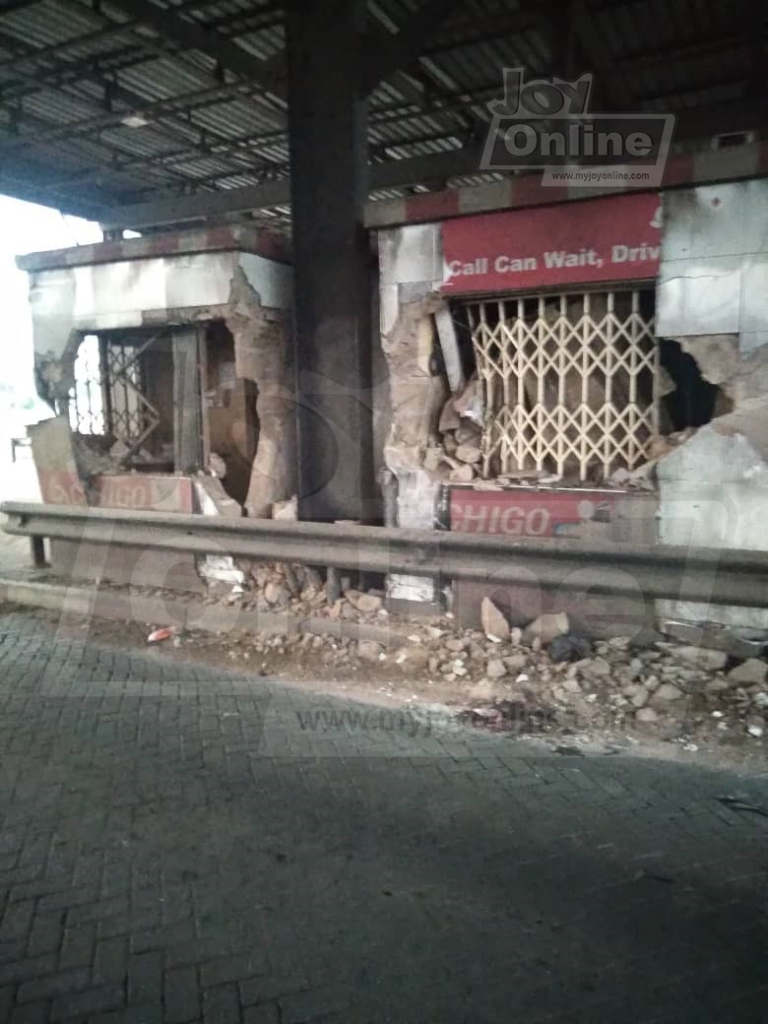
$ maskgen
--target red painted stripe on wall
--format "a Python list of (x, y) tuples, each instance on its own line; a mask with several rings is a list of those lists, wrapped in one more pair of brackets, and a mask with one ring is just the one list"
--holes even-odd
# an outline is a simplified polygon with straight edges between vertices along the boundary
[[(541, 174), (525, 174), (509, 180), (509, 192), (502, 188), (496, 188), (497, 202), (488, 202), (489, 185), (482, 185), (410, 197), (404, 203), (404, 209), (387, 202), (366, 204), (366, 223), (373, 227), (397, 226), (404, 223), (446, 219), (457, 216), (473, 214), (479, 210), (488, 211), (550, 204), (616, 194), (616, 189), (593, 189), (588, 196), (581, 187), (542, 187)], [(699, 154), (686, 154), (670, 157), (664, 172), (662, 189), (717, 181), (738, 180), (768, 174), (768, 140), (718, 151)], [(633, 189), (629, 186), (624, 192), (657, 191), (646, 188)]]
[(520, 206), (543, 205), (565, 201), (568, 197), (568, 186), (542, 186), (542, 174), (522, 175), (513, 179), (512, 196), (512, 206)]
[(406, 216), (408, 220), (418, 221), (439, 219), (456, 215), (460, 213), (459, 200), (459, 189), (438, 192), (417, 194), (406, 198)]
[(692, 154), (685, 154), (669, 158), (666, 165), (662, 181), (662, 187), (669, 187), (677, 185), (686, 184), (693, 180), (694, 172), (694, 158)]

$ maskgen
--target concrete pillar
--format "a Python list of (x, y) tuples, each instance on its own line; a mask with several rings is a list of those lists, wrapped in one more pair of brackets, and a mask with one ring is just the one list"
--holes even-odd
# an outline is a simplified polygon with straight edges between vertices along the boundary
[(360, 88), (362, 18), (365, 5), (357, 0), (288, 0), (286, 15), (289, 98), (291, 179), (295, 284), (295, 328), (299, 453), (299, 510), (302, 520), (369, 519), (374, 502), (371, 413), (369, 400), (371, 329), (370, 292), (371, 252), (362, 221), (367, 190), (366, 111)]

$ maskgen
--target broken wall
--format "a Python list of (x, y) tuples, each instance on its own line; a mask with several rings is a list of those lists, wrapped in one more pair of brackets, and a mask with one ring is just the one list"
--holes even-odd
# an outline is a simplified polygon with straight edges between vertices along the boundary
[[(254, 253), (237, 251), (184, 252), (184, 235), (172, 236), (181, 252), (175, 255), (147, 256), (87, 264), (47, 266), (42, 258), (48, 254), (32, 254), (17, 261), (22, 270), (34, 265), (29, 271), (29, 297), (32, 317), (35, 366), (41, 396), (48, 401), (66, 397), (74, 382), (74, 361), (78, 345), (86, 332), (193, 322), (211, 317), (210, 312), (228, 305), (235, 271), (239, 268), (258, 295), (261, 307), (287, 311), (292, 307), (292, 269), (287, 265)], [(67, 252), (50, 254), (50, 258), (65, 263)]]
[(241, 266), (235, 270), (225, 321), (235, 339), (235, 377), (251, 381), (256, 385), (256, 416), (258, 423), (258, 440), (245, 505), (248, 515), (259, 517), (269, 516), (273, 503), (289, 499), (296, 490), (297, 441), (296, 436), (296, 410), (294, 397), (292, 343), (289, 319), (280, 312), (264, 306), (260, 294), (251, 282), (245, 268)]
[[(291, 346), (292, 270), (287, 264), (258, 252), (237, 249), (235, 244), (262, 245), (258, 237), (226, 230), (221, 237), (194, 233), (88, 247), (87, 253), (71, 250), (20, 257), (19, 266), (29, 271), (36, 375), (39, 393), (58, 413), (66, 411), (79, 346), (86, 335), (116, 330), (168, 328), (170, 333), (218, 322), (229, 328), (234, 372), (232, 392), (240, 397), (214, 429), (228, 437), (247, 469), (247, 477), (240, 481), (240, 498), (252, 516), (270, 515), (272, 503), (290, 498), (295, 490), (295, 421)], [(173, 567), (145, 565), (140, 549), (123, 549), (98, 566), (73, 544), (54, 551), (54, 566), (72, 576), (102, 576), (120, 582), (135, 581), (137, 568), (153, 582)], [(64, 490), (50, 477), (49, 495), (76, 493), (84, 503), (110, 506), (111, 489), (100, 485), (104, 479), (145, 479), (146, 473), (128, 475), (116, 461), (105, 456), (96, 464), (89, 451), (90, 465), (78, 464), (79, 479), (73, 484), (68, 473)], [(180, 411), (176, 375), (170, 381), (152, 373), (148, 384), (154, 404), (165, 411)], [(209, 456), (210, 430), (205, 408), (193, 420), (195, 437), (205, 434), (202, 457)], [(142, 489), (124, 488), (120, 507), (147, 508)], [(37, 445), (36, 462), (49, 473), (52, 451), (44, 438)], [(186, 589), (199, 583), (192, 560), (177, 581)], [(212, 504), (219, 514), (228, 514), (227, 501)], [(69, 434), (69, 425), (63, 415), (57, 420)], [(207, 331), (198, 330), (201, 347)], [(193, 464), (206, 468), (199, 456)], [(73, 434), (76, 449), (82, 438)]]
[[(696, 362), (704, 379), (719, 388), (731, 410), (695, 432), (683, 445), (660, 459), (657, 470), (660, 493), (660, 535), (662, 542), (700, 545), (714, 548), (768, 550), (765, 522), (768, 511), (768, 179), (741, 182), (664, 193), (664, 230), (657, 298), (657, 334), (677, 341)], [(659, 602), (660, 615), (693, 621), (712, 620), (726, 625), (768, 629), (768, 614), (763, 610), (677, 602)]]
[[(193, 484), (189, 477), (141, 473), (101, 474), (101, 467), (72, 431), (66, 418), (55, 417), (30, 427), (31, 443), (43, 501), (55, 504), (143, 510), (170, 513), (190, 513), (194, 510)], [(50, 559), (55, 571), (66, 578), (99, 582), (103, 579), (122, 585), (136, 584), (192, 591), (203, 589), (194, 555), (167, 551), (147, 551), (135, 546), (97, 544), (53, 539), (50, 543)]]
[(768, 343), (768, 179), (753, 180), (665, 192), (663, 196), (663, 224), (662, 253), (657, 292), (657, 333), (663, 337), (689, 337), (713, 335), (731, 335), (738, 339), (739, 350), (744, 356)]
[[(637, 223), (639, 231), (663, 231), (656, 292), (656, 337), (678, 343), (686, 359), (691, 356), (704, 381), (718, 389), (710, 403), (714, 419), (710, 425), (666, 437), (651, 436), (648, 447), (649, 465), (657, 466), (660, 501), (659, 540), (756, 549), (768, 547), (763, 529), (766, 492), (762, 463), (765, 455), (763, 421), (768, 398), (768, 179), (755, 180), (663, 193), (663, 217)], [(393, 390), (393, 424), (385, 450), (386, 463), (398, 481), (397, 514), (400, 524), (425, 526), (433, 522), (434, 502), (446, 449), (446, 433), (439, 432), (439, 459), (432, 453), (436, 388), (419, 357), (430, 345), (431, 323), (446, 316), (442, 295), (450, 249), (445, 231), (452, 224), (468, 248), (488, 253), (480, 228), (470, 217), (455, 221), (390, 229), (380, 233), (382, 347), (388, 360)], [(663, 602), (661, 614), (682, 614), (701, 619), (708, 611)], [(717, 614), (731, 622), (762, 622), (761, 615), (720, 609)], [(478, 289), (476, 276), (457, 282), (456, 291)], [(508, 232), (498, 244), (512, 246), (520, 242)], [(643, 482), (639, 471), (623, 475), (631, 483)], [(442, 382), (458, 368), (445, 361)], [(474, 272), (486, 259), (467, 264), (466, 273)], [(659, 396), (673, 383), (662, 375)], [(648, 276), (656, 275), (656, 263), (648, 265)], [(684, 539), (686, 521), (691, 537)]]
[[(439, 225), (418, 225), (379, 233), (381, 347), (387, 362), (391, 409), (391, 422), (384, 447), (385, 476), (389, 473), (397, 483), (394, 510), (397, 526), (428, 529), (434, 528), (440, 489), (440, 476), (427, 466), (427, 452), (436, 441), (439, 416), (448, 394), (443, 375), (435, 359), (437, 342), (435, 315), (448, 307), (440, 292), (443, 274)], [(389, 580), (390, 597), (395, 600), (425, 602), (434, 600), (434, 582), (425, 578), (394, 575)]]
[[(768, 550), (768, 536), (765, 526), (768, 509), (768, 401), (759, 400), (745, 403), (732, 413), (719, 417), (697, 431), (688, 441), (661, 460), (657, 470), (660, 492), (660, 538), (663, 543), (708, 547), (720, 550)], [(695, 622), (709, 621), (733, 627), (768, 630), (768, 610), (718, 605), (713, 591), (709, 603), (658, 601), (659, 614), (663, 617)]]
[(227, 493), (243, 507), (248, 490), (252, 466), (258, 439), (258, 423), (256, 415), (256, 387), (254, 382), (236, 376), (234, 339), (223, 320), (210, 322), (206, 331), (203, 397), (205, 429), (209, 449), (208, 464), (217, 468), (219, 477), (225, 481)]
[[(193, 233), (156, 237), (149, 246), (145, 239), (116, 245), (111, 243), (89, 247), (85, 258), (74, 249), (19, 258), (19, 266), (29, 270), (36, 380), (40, 394), (57, 411), (63, 409), (74, 382), (74, 366), (78, 348), (85, 334), (108, 330), (181, 325), (223, 320), (234, 337), (235, 388), (253, 407), (253, 423), (259, 424), (258, 445), (253, 453), (254, 434), (249, 415), (239, 424), (237, 408), (233, 408), (226, 424), (217, 427), (230, 430), (232, 442), (252, 467), (249, 479), (240, 488), (250, 515), (267, 515), (273, 502), (289, 498), (295, 489), (295, 420), (291, 358), (292, 271), (289, 265), (256, 252), (225, 248), (228, 239), (234, 245), (243, 241), (236, 232), (225, 232), (226, 237)], [(265, 247), (261, 237), (249, 238), (248, 245)], [(211, 244), (213, 251), (196, 251)]]
[[(544, 477), (544, 472), (517, 473), (496, 484), (483, 480), (482, 433), (488, 412), (477, 374), (468, 380), (473, 360), (468, 324), (455, 319), (444, 290), (448, 274), (443, 251), (443, 223), (405, 226), (379, 233), (381, 284), (381, 344), (388, 363), (392, 396), (392, 424), (384, 450), (386, 466), (397, 481), (396, 520), (399, 526), (430, 529), (437, 526), (438, 506), (444, 484), (472, 484), (500, 488), (521, 476)], [(390, 596), (425, 601), (436, 598), (430, 581), (396, 576), (390, 579)], [(471, 217), (463, 222), (470, 233)], [(606, 401), (601, 390), (598, 405)], [(651, 200), (655, 212), (659, 201)], [(588, 386), (595, 391), (594, 380)]]

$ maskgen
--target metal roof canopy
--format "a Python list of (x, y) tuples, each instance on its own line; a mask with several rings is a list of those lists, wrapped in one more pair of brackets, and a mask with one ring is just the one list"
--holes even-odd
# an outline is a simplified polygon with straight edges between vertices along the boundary
[[(7, 0), (0, 8), (0, 192), (51, 205), (117, 227), (144, 227), (238, 214), (278, 225), (288, 224), (288, 116), (283, 5), (273, 0)], [(455, 179), (478, 174), (478, 153), (490, 115), (485, 104), (501, 95), (502, 68), (523, 66), (532, 75), (594, 70), (599, 108), (677, 113), (677, 139), (705, 137), (721, 131), (752, 130), (763, 137), (768, 120), (765, 94), (766, 4), (749, 0), (728, 4), (704, 0), (462, 0), (368, 0), (360, 89), (369, 95), (367, 139), (373, 197), (391, 197), (448, 185)]]

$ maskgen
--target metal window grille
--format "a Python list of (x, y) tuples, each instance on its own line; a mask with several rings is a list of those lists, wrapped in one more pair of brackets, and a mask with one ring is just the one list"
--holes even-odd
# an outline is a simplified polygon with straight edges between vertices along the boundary
[(100, 338), (88, 335), (81, 343), (75, 364), (75, 386), (70, 393), (69, 404), (70, 423), (73, 429), (83, 434), (110, 434), (124, 443), (130, 450), (135, 451), (142, 445), (161, 422), (160, 412), (149, 400), (144, 392), (142, 356), (160, 335), (144, 337), (127, 334)]
[(106, 430), (101, 348), (98, 337), (89, 334), (83, 339), (78, 350), (74, 369), (75, 385), (70, 393), (68, 407), (71, 428), (83, 434), (104, 434)]
[(579, 480), (606, 478), (620, 466), (630, 470), (648, 458), (650, 444), (658, 429), (658, 349), (654, 338), (653, 291), (637, 290), (547, 295), (470, 303), (467, 310), (475, 354), (485, 400), (485, 426), (483, 436), (483, 469), (486, 476), (533, 469), (553, 472), (561, 476), (578, 474)]
[(157, 408), (149, 401), (144, 392), (143, 370), (141, 357), (158, 337), (154, 335), (146, 339), (118, 338), (110, 340), (106, 348), (106, 375), (109, 383), (111, 432), (132, 450), (138, 449), (161, 422), (161, 416)]

